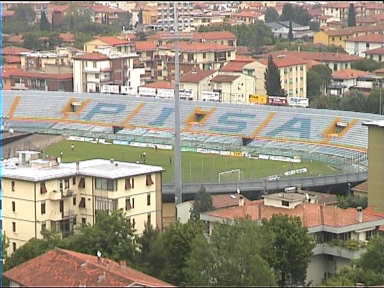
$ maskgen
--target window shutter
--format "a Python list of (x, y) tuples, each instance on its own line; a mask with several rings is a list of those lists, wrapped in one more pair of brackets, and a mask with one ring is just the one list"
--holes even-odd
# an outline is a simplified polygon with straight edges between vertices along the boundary
[(133, 187), (131, 187), (130, 178), (125, 178), (125, 190), (129, 190)]
[(131, 208), (130, 198), (127, 198), (126, 201), (126, 210), (130, 210), (132, 207)]
[(149, 186), (153, 184), (153, 181), (151, 177), (151, 174), (147, 174), (146, 177), (146, 185)]
[(46, 190), (45, 182), (42, 182), (40, 188), (40, 193), (42, 194), (47, 193), (47, 188)]
[(85, 178), (84, 177), (80, 177), (82, 178), (80, 179), (78, 187), (81, 188), (85, 188)]

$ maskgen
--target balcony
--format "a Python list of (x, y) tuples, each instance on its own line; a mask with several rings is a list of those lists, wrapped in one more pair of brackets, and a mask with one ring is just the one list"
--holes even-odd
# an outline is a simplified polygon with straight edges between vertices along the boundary
[(325, 254), (343, 258), (350, 259), (350, 260), (360, 258), (362, 254), (366, 253), (366, 248), (362, 248), (358, 247), (355, 249), (348, 248), (341, 246), (336, 245), (332, 245), (329, 243), (320, 243), (322, 244), (317, 244), (313, 250), (313, 255)]
[(25, 83), (15, 83), (14, 86), (11, 87), (12, 90), (27, 90), (28, 88)]
[(54, 221), (59, 221), (76, 217), (76, 215), (75, 210), (71, 209), (65, 209), (64, 212), (60, 212), (59, 209), (53, 209), (49, 215), (49, 220)]
[(91, 67), (88, 66), (84, 67), (84, 72), (87, 73), (99, 73), (101, 71), (100, 67)]
[(61, 191), (59, 190), (53, 190), (49, 192), (48, 197), (49, 200), (57, 201), (62, 200), (66, 198), (71, 197), (75, 195), (75, 191), (71, 189), (65, 189)]

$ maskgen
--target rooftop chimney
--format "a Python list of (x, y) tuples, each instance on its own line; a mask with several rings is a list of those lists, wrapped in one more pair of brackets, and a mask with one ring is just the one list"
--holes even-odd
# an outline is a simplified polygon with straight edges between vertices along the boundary
[(239, 206), (242, 207), (244, 206), (244, 200), (243, 196), (240, 196), (239, 199)]
[(363, 221), (363, 213), (362, 209), (363, 211), (362, 207), (358, 206), (360, 207), (357, 207), (357, 221), (360, 223), (364, 222)]

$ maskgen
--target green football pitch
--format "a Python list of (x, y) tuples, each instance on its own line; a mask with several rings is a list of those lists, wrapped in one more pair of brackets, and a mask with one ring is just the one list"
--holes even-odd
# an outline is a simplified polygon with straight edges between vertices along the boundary
[[(290, 170), (304, 168), (308, 168), (308, 172), (299, 176), (335, 174), (335, 168), (331, 167), (325, 163), (313, 161), (311, 162), (293, 163), (258, 159), (252, 159), (241, 157), (224, 156), (213, 154), (205, 154), (193, 152), (182, 152), (182, 173), (184, 182), (217, 182), (219, 177), (219, 173), (227, 171), (240, 169), (240, 180), (250, 180), (275, 175), (280, 175), (285, 172)], [(105, 144), (97, 144), (93, 143), (63, 140), (48, 147), (44, 150), (44, 154), (59, 157), (62, 151), (62, 162), (70, 162), (97, 158), (106, 159), (114, 159), (118, 161), (137, 162), (142, 163), (140, 156), (144, 151), (146, 154), (146, 164), (160, 166), (164, 167), (163, 179), (164, 183), (171, 183), (173, 178), (173, 151), (165, 150), (156, 150), (152, 148), (140, 148), (123, 145)], [(231, 181), (235, 181), (239, 178), (239, 173), (224, 173), (221, 177), (221, 181), (226, 182)], [(71, 144), (75, 145), (72, 152)]]

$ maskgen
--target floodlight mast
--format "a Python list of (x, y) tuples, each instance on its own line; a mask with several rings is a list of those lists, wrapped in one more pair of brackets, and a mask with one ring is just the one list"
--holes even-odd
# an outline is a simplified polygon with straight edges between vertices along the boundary
[(175, 192), (175, 205), (182, 203), (182, 175), (181, 171), (182, 167), (181, 162), (181, 152), (180, 119), (180, 111), (179, 90), (180, 78), (179, 55), (179, 42), (178, 19), (177, 2), (174, 2), (174, 26), (176, 39), (175, 44), (175, 79), (174, 100), (175, 108), (174, 106), (175, 114), (175, 129), (174, 158)]

